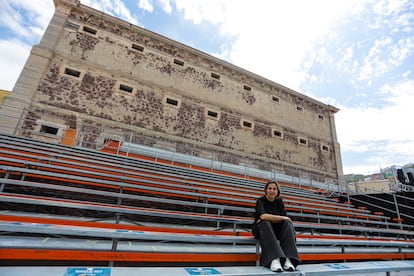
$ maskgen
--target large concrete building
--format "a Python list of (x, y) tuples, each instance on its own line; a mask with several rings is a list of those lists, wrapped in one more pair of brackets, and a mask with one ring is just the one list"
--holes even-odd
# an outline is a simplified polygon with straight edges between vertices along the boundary
[(13, 90), (5, 100), (0, 110), (2, 132), (56, 142), (61, 142), (70, 135), (76, 138), (69, 144), (97, 148), (109, 139), (175, 150), (176, 152), (203, 157), (213, 157), (217, 160), (234, 164), (241, 164), (264, 170), (273, 170), (290, 175), (306, 175), (316, 180), (339, 179), (343, 178), (340, 150), (336, 134), (334, 115), (338, 109), (200, 51), (86, 6), (75, 0), (55, 0), (55, 13), (40, 43), (34, 46)]

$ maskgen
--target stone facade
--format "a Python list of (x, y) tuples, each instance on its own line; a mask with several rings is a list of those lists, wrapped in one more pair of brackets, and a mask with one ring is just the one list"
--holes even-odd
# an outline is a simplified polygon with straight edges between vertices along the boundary
[(32, 119), (22, 123), (23, 135), (35, 137), (37, 132), (48, 124), (62, 132), (74, 128), (89, 145), (96, 145), (105, 138), (102, 129), (109, 129), (123, 139), (127, 139), (123, 133), (134, 133), (134, 142), (143, 144), (142, 137), (156, 139), (180, 152), (202, 156), (215, 156), (218, 160), (269, 170), (275, 170), (290, 174), (307, 173), (319, 179), (328, 178), (338, 179), (343, 177), (339, 145), (336, 136), (334, 115), (338, 110), (283, 86), (192, 48), (100, 12), (72, 0), (55, 0), (56, 12), (39, 45), (34, 46), (31, 54), (8, 100), (10, 105), (19, 106)]

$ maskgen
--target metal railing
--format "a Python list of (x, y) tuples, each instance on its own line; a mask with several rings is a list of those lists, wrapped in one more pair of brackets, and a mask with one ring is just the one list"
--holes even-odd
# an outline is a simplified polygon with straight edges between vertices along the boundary
[[(388, 192), (389, 193), (372, 188), (364, 187), (364, 192), (359, 192), (358, 185), (363, 185), (363, 181), (362, 183), (350, 183), (348, 187), (354, 185), (355, 189), (349, 189), (355, 191), (352, 193), (348, 193), (348, 199), (363, 205), (368, 206), (375, 210), (381, 210), (390, 214), (395, 218), (397, 218), (402, 228), (403, 221), (402, 217), (410, 219), (412, 221), (414, 221), (414, 216), (411, 214), (414, 214), (414, 198), (407, 197), (402, 193), (395, 193), (394, 191)], [(383, 194), (387, 194), (392, 196), (392, 200), (384, 199), (375, 195), (380, 195)], [(379, 204), (374, 204), (367, 201), (369, 200), (362, 200), (357, 198), (358, 195), (362, 198), (371, 199), (371, 201), (377, 202)], [(389, 181), (390, 186), (395, 185), (392, 181)], [(402, 189), (398, 191), (406, 192), (406, 190)], [(404, 201), (409, 203), (407, 204), (403, 204)], [(405, 212), (400, 212), (404, 208)]]
[[(33, 108), (30, 112), (24, 108), (22, 112), (13, 106), (9, 106), (5, 103), (0, 108), (0, 115), (2, 118), (0, 122), (0, 133), (29, 137), (44, 141), (60, 143), (67, 139), (64, 135), (65, 129), (61, 130), (58, 135), (48, 133), (41, 129), (36, 120), (41, 116), (51, 116), (58, 119), (57, 121), (66, 121), (66, 125), (76, 125), (77, 134), (73, 142), (73, 146), (99, 150), (104, 143), (108, 138), (122, 142), (122, 148), (116, 149), (118, 154), (119, 150), (124, 151), (128, 154), (133, 152), (136, 153), (146, 154), (159, 159), (163, 158), (172, 162), (182, 162), (194, 166), (201, 166), (213, 170), (221, 170), (236, 173), (247, 177), (257, 177), (272, 180), (278, 180), (323, 190), (327, 190), (336, 193), (341, 193), (346, 192), (345, 183), (337, 180), (327, 178), (323, 181), (315, 181), (321, 176), (313, 175), (308, 173), (304, 174), (297, 170), (293, 176), (280, 171), (280, 169), (274, 169), (267, 171), (253, 168), (248, 165), (237, 165), (220, 161), (214, 154), (207, 156), (200, 157), (195, 153), (200, 150), (194, 147), (191, 154), (183, 154), (177, 151), (178, 146), (169, 142), (139, 135), (133, 130), (121, 129), (117, 127), (116, 122), (103, 126), (78, 117), (83, 115), (63, 114), (58, 109), (46, 111), (44, 109), (37, 114)], [(17, 112), (4, 112), (4, 110), (14, 110)], [(14, 125), (7, 124), (8, 121), (12, 121)], [(68, 120), (72, 120), (71, 122), (67, 123)], [(60, 128), (57, 124), (56, 128)]]
[[(301, 187), (309, 187), (332, 196), (355, 193), (343, 180), (339, 179), (326, 178), (322, 181), (316, 181), (320, 176), (302, 172), (298, 169), (292, 175), (282, 171), (278, 168), (267, 170), (256, 169), (248, 165), (238, 165), (221, 161), (213, 153), (209, 156), (198, 156), (196, 145), (192, 150), (187, 148), (186, 151), (191, 153), (181, 153), (177, 150), (179, 146), (161, 138), (157, 139), (137, 134), (133, 129), (120, 129), (115, 122), (100, 125), (85, 118), (80, 118), (80, 114), (63, 114), (61, 110), (35, 111), (33, 107), (30, 113), (25, 107), (22, 112), (17, 108), (4, 103), (0, 108), (0, 133), (12, 135), (29, 137), (38, 140), (62, 144), (69, 141), (64, 139), (72, 139), (71, 144), (76, 147), (100, 150), (108, 139), (122, 142), (121, 146), (113, 149), (116, 154), (122, 152), (128, 155), (132, 153), (148, 156), (157, 159), (163, 159), (173, 162), (184, 163), (190, 166), (198, 166), (206, 168), (212, 171), (224, 171), (241, 175), (246, 178), (253, 177), (264, 179), (281, 181), (296, 184)], [(75, 138), (67, 138), (64, 134), (67, 129), (61, 129), (56, 135), (41, 129), (37, 120), (42, 116), (57, 118), (59, 122), (64, 120), (66, 124), (56, 125), (56, 129), (70, 125), (75, 125), (77, 133)], [(391, 188), (393, 192), (408, 188), (396, 183)], [(11, 120), (15, 125), (6, 123)]]

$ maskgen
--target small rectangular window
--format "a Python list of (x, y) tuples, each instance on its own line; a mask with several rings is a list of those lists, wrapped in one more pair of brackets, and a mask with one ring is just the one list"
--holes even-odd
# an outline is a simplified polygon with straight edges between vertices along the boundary
[(219, 80), (220, 79), (220, 75), (215, 73), (211, 73), (211, 77)]
[(307, 145), (307, 139), (303, 138), (299, 138), (299, 144), (303, 145)]
[(214, 120), (216, 121), (220, 120), (220, 112), (218, 111), (207, 108), (205, 108), (204, 112), (206, 119)]
[(166, 98), (166, 103), (171, 105), (178, 106), (178, 100), (173, 99), (169, 98)]
[(132, 93), (133, 91), (133, 87), (123, 84), (120, 84), (119, 89), (120, 91), (129, 92), (127, 93)]
[(246, 128), (252, 129), (253, 127), (253, 123), (249, 121), (243, 120), (242, 121), (242, 126)]
[(42, 125), (40, 129), (41, 134), (42, 133), (45, 133), (55, 135), (57, 134), (59, 129), (58, 128), (45, 125)]
[(68, 29), (78, 30), (80, 26), (78, 24), (68, 21), (65, 23), (65, 27), (70, 28)]
[(304, 112), (303, 111), (303, 107), (298, 105), (296, 107), (297, 112), (298, 111)]
[(279, 97), (275, 96), (272, 96), (272, 101), (275, 102), (279, 103), (280, 101)]
[(248, 91), (251, 91), (251, 87), (246, 85), (244, 85), (243, 88)]
[(144, 47), (141, 46), (134, 43), (133, 43), (131, 47), (132, 49), (142, 52), (144, 51)]
[(246, 127), (251, 128), (252, 127), (252, 123), (251, 122), (243, 121), (243, 126)]
[(273, 130), (273, 136), (275, 137), (282, 138), (283, 136), (282, 132), (277, 130)]
[(96, 35), (97, 31), (97, 30), (87, 26), (83, 26), (83, 31), (91, 34)]
[(74, 77), (79, 78), (81, 74), (81, 72), (73, 69), (67, 68), (64, 69), (64, 74)]
[(322, 151), (329, 152), (329, 147), (326, 145), (322, 145)]
[(218, 113), (214, 111), (208, 110), (207, 113), (207, 115), (211, 117), (216, 118), (218, 117)]
[(184, 66), (184, 61), (178, 60), (179, 59), (174, 59), (174, 64), (181, 65), (179, 66)]
[(322, 114), (318, 114), (318, 119), (323, 120), (324, 120), (324, 116)]

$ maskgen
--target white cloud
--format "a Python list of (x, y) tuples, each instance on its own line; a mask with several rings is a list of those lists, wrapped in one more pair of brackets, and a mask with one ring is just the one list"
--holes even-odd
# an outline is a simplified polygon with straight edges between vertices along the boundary
[(0, 89), (10, 90), (11, 91), (29, 55), (31, 45), (26, 45), (19, 41), (15, 40), (0, 40), (0, 53), (7, 53), (7, 55), (0, 55), (0, 61), (1, 67), (8, 70), (2, 70), (2, 73), (0, 75)]
[[(0, 24), (6, 27), (19, 36), (31, 40), (38, 40), (47, 26), (54, 11), (54, 6), (52, 1), (46, 0), (33, 1), (17, 0), (13, 1), (8, 0), (0, 2)], [(22, 13), (25, 13), (30, 19), (25, 18)]]
[(379, 172), (381, 168), (384, 168), (388, 166), (386, 166), (382, 167), (382, 164), (383, 163), (375, 163), (377, 164), (367, 165), (362, 165), (358, 164), (346, 166), (344, 166), (343, 170), (345, 175), (348, 174), (359, 174), (368, 175), (372, 174), (377, 173)]
[(151, 13), (152, 13), (154, 8), (153, 7), (149, 0), (141, 0), (138, 2), (138, 6), (139, 8)]
[(353, 61), (353, 59), (355, 50), (354, 49), (352, 46), (350, 46), (344, 49), (339, 49), (338, 52), (343, 54), (341, 56), (341, 57), (337, 62), (337, 67), (341, 69), (344, 72), (349, 74), (350, 72), (351, 74), (355, 72), (355, 66), (358, 64)]
[(368, 80), (379, 77), (395, 68), (400, 66), (412, 52), (414, 48), (414, 40), (412, 37), (406, 38), (401, 39), (397, 41), (393, 41), (391, 37), (383, 37), (383, 38), (376, 40), (373, 46), (370, 50), (368, 54), (364, 59), (364, 63), (360, 71), (359, 75), (358, 80)]
[(371, 163), (367, 162), (366, 166), (376, 167), (378, 163), (387, 166), (393, 165), (394, 162), (398, 162), (402, 165), (414, 161), (414, 128), (411, 127), (410, 121), (413, 116), (412, 105), (414, 101), (414, 80), (405, 80), (393, 86), (385, 85), (381, 91), (381, 95), (388, 95), (388, 105), (381, 108), (364, 108), (360, 107), (354, 108), (341, 107), (340, 112), (335, 116), (338, 138), (342, 151), (358, 153), (365, 153), (369, 154)]
[(394, 21), (396, 26), (394, 30), (397, 31), (395, 32), (401, 31), (405, 32), (410, 33), (413, 31), (413, 26), (411, 22), (412, 22), (414, 18), (414, 14), (412, 13), (405, 13), (407, 14), (402, 14), (395, 19), (395, 21)]
[[(53, 1), (45, 0), (33, 1), (17, 0), (0, 1), (0, 24), (6, 29), (6, 33), (0, 42), (0, 63), (2, 70), (0, 77), (0, 89), (12, 90), (29, 55), (32, 45), (38, 43), (46, 28), (54, 12), (54, 6)], [(29, 45), (22, 41), (26, 41)]]
[(211, 0), (207, 1), (201, 0), (194, 0), (190, 1), (184, 0), (175, 0), (176, 7), (178, 11), (184, 13), (184, 18), (194, 22), (194, 24), (199, 24), (203, 21), (209, 22), (213, 24), (219, 24), (224, 25), (228, 18), (225, 16), (228, 16), (226, 8), (230, 7), (234, 4), (233, 0), (226, 1), (216, 0)]
[(22, 17), (18, 11), (14, 9), (5, 2), (0, 6), (0, 24), (7, 27), (8, 28), (14, 32), (14, 33), (24, 37), (28, 37), (31, 35), (30, 34), (27, 29), (23, 26), (22, 25), (23, 18)]
[(374, 7), (373, 11), (378, 14), (381, 15), (390, 15), (390, 14), (398, 12), (402, 10), (406, 4), (407, 1), (396, 0), (392, 0), (388, 1), (380, 0), (382, 1), (378, 1)]
[(369, 51), (368, 55), (364, 59), (364, 64), (362, 68), (359, 76), (359, 80), (365, 80), (380, 76), (388, 70), (388, 66), (385, 59), (382, 57), (386, 56), (387, 48), (392, 45), (392, 37), (382, 37), (381, 39), (377, 39), (374, 44)]
[[(382, 88), (381, 93), (389, 96), (388, 99), (389, 103), (397, 110), (391, 110), (401, 114), (401, 113), (407, 115), (412, 114), (412, 105), (414, 101), (414, 80), (407, 80), (401, 82), (394, 86), (386, 85)], [(412, 118), (408, 116), (404, 118)]]
[(392, 65), (396, 67), (400, 66), (411, 53), (414, 48), (414, 40), (413, 36), (408, 38), (401, 39), (391, 47), (390, 51), (389, 60)]
[(114, 16), (122, 19), (136, 25), (140, 25), (138, 20), (135, 16), (131, 14), (130, 10), (127, 8), (122, 0), (82, 0), (81, 3), (99, 10), (103, 12)]
[[(42, 29), (45, 29), (49, 23), (50, 19), (54, 12), (54, 5), (52, 0), (52, 3), (48, 0), (29, 1), (23, 0), (15, 0), (12, 2), (16, 5), (25, 9), (30, 12), (29, 17), (30, 17), (32, 22), (35, 22), (35, 25)], [(25, 22), (27, 22), (26, 20), (25, 18)]]
[[(361, 142), (361, 148), (365, 148), (365, 151), (362, 151), (363, 155), (357, 155), (363, 159), (355, 162), (351, 162), (343, 166), (344, 174), (357, 173), (366, 174), (370, 174), (379, 172), (379, 169), (389, 167), (394, 165), (401, 166), (414, 162), (413, 153), (412, 149), (414, 148), (414, 140), (405, 140), (403, 141), (388, 141), (382, 142), (365, 141)], [(365, 146), (362, 145), (363, 142)]]
[(228, 60), (237, 65), (265, 77), (294, 89), (298, 89), (304, 75), (300, 68), (305, 54), (313, 45), (318, 38), (329, 33), (331, 24), (340, 18), (355, 5), (358, 1), (328, 1), (324, 0), (314, 1), (283, 1), (261, 0), (252, 2), (232, 0), (224, 1), (194, 1), (176, 0), (177, 9), (183, 11), (186, 19), (199, 23), (203, 20), (219, 25), (222, 34), (228, 34), (232, 37), (236, 37), (237, 41), (228, 52)]
[[(407, 118), (412, 118), (412, 107), (409, 106), (414, 102), (414, 95), (404, 95), (402, 91), (398, 90), (401, 94), (394, 97), (392, 105), (381, 108), (366, 107), (368, 108), (360, 107), (352, 108), (342, 107), (340, 112), (336, 116), (338, 136), (341, 137), (340, 141), (344, 150), (355, 150), (354, 146), (361, 141), (374, 141), (385, 140), (396, 141), (410, 137), (414, 137), (414, 131), (409, 128)], [(403, 131), (405, 135), (400, 135)]]
[(345, 49), (342, 59), (343, 62), (347, 62), (351, 60), (353, 56), (354, 50), (352, 47), (349, 47)]
[(172, 7), (169, 0), (158, 0), (158, 1), (160, 4), (162, 8), (165, 13), (170, 14), (172, 13)]

